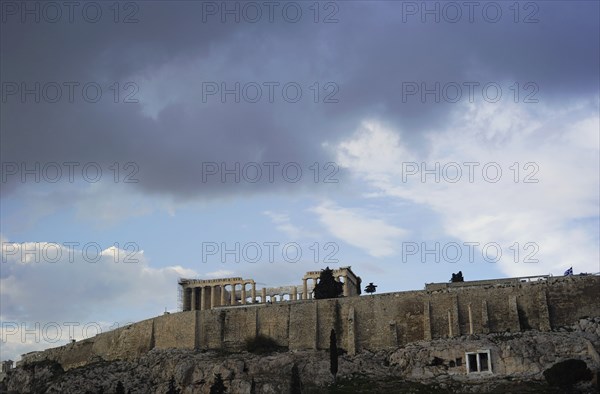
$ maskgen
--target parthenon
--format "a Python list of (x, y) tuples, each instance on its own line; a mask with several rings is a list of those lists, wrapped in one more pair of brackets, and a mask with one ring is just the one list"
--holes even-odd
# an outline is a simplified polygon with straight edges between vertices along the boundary
[[(304, 274), (302, 286), (293, 285), (269, 288), (265, 287), (260, 289), (260, 294), (257, 294), (256, 283), (253, 279), (244, 279), (239, 277), (212, 279), (188, 279), (182, 277), (179, 281), (180, 289), (181, 311), (214, 309), (220, 307), (261, 303), (272, 303), (286, 301), (308, 300), (314, 298), (313, 291), (321, 271), (311, 271)], [(361, 279), (352, 272), (351, 267), (347, 266), (332, 270), (334, 277), (343, 284), (343, 297), (355, 296), (360, 294)], [(312, 283), (308, 282), (312, 279)]]

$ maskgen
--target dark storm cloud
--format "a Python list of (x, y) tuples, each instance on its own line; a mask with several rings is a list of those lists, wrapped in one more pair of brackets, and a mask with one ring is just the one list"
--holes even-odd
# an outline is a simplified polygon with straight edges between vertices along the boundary
[[(201, 2), (138, 2), (137, 24), (114, 23), (106, 5), (104, 18), (96, 25), (77, 18), (73, 23), (22, 23), (11, 17), (2, 23), (1, 77), (5, 94), (8, 83), (80, 82), (72, 104), (66, 100), (66, 87), (59, 103), (35, 103), (30, 95), (23, 104), (18, 93), (2, 101), (2, 162), (97, 161), (107, 167), (113, 162), (137, 162), (140, 169), (138, 187), (144, 191), (185, 197), (206, 196), (303, 186), (281, 181), (269, 182), (264, 175), (259, 183), (220, 182), (217, 175), (202, 183), (202, 162), (232, 163), (297, 162), (306, 171), (303, 180), (311, 179), (307, 169), (314, 161), (323, 164), (333, 159), (321, 145), (325, 141), (334, 143), (351, 134), (365, 117), (378, 117), (399, 126), (416, 147), (422, 132), (444, 124), (456, 104), (431, 102), (422, 104), (418, 95), (403, 103), (403, 82), (429, 83), (499, 82), (508, 96), (509, 82), (533, 82), (540, 88), (537, 97), (543, 105), (596, 97), (598, 93), (598, 2), (537, 2), (536, 23), (521, 23), (528, 10), (522, 10), (517, 24), (507, 2), (501, 4), (503, 18), (492, 24), (475, 11), (473, 24), (464, 15), (460, 23), (434, 22), (430, 15), (424, 24), (418, 15), (406, 15), (407, 2), (339, 2), (338, 23), (314, 23), (307, 3), (302, 3), (304, 18), (293, 24), (276, 15), (273, 24), (264, 17), (257, 23), (220, 22), (218, 16), (208, 18), (210, 23), (204, 23)], [(231, 94), (223, 104), (218, 95), (202, 96), (202, 82), (226, 83), (230, 88), (237, 82), (255, 82), (262, 87), (263, 98), (257, 103), (234, 102)], [(104, 91), (98, 103), (83, 101), (80, 88), (87, 82), (97, 82)], [(296, 104), (285, 100), (279, 88), (290, 81), (302, 87), (303, 96)], [(139, 104), (124, 103), (127, 81), (135, 82)], [(267, 102), (267, 82), (278, 82), (273, 103)], [(16, 176), (1, 185), (3, 194), (18, 187)], [(113, 103), (112, 83), (120, 82), (120, 103)], [(319, 82), (319, 103), (314, 103), (314, 83)], [(337, 103), (321, 102), (330, 93)], [(315, 183), (299, 182), (312, 187)]]

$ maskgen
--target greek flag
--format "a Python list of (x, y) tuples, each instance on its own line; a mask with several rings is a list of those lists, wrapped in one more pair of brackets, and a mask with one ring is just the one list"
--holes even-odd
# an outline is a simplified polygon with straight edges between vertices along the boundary
[(564, 272), (564, 276), (569, 276), (573, 275), (573, 268), (571, 267)]

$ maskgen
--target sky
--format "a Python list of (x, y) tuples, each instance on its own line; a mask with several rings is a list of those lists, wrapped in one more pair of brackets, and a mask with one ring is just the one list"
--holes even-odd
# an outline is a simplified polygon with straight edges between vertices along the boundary
[(258, 288), (300, 284), (304, 272), (350, 265), (365, 285), (374, 282), (378, 293), (423, 289), (425, 283), (449, 281), (460, 270), (466, 280), (537, 275), (561, 275), (571, 266), (575, 274), (600, 272), (600, 141), (600, 7), (598, 1), (461, 2), (413, 1), (248, 1), (16, 2), (0, 1), (1, 159), (0, 358), (17, 360), (22, 353), (57, 346), (133, 322), (178, 310), (178, 278), (240, 277), (256, 280)]

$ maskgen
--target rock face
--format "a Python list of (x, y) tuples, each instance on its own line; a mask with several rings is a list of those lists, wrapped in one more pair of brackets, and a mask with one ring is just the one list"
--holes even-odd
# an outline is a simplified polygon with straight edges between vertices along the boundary
[[(399, 348), (374, 352), (363, 351), (355, 355), (340, 355), (338, 379), (343, 387), (353, 387), (353, 392), (386, 392), (403, 387), (402, 391), (410, 392), (411, 382), (429, 385), (429, 389), (438, 392), (485, 392), (500, 389), (515, 392), (533, 392), (521, 389), (525, 381), (535, 385), (542, 392), (562, 392), (548, 387), (544, 381), (543, 372), (558, 362), (571, 358), (584, 361), (590, 370), (597, 375), (600, 370), (600, 337), (598, 333), (600, 318), (580, 320), (573, 326), (554, 332), (526, 332), (467, 336), (412, 343)], [(221, 374), (229, 393), (288, 393), (290, 389), (293, 364), (297, 365), (305, 392), (322, 392), (333, 381), (329, 369), (329, 355), (327, 351), (301, 351), (277, 353), (261, 356), (245, 352), (233, 353), (192, 351), (183, 349), (158, 350), (154, 349), (134, 360), (99, 361), (85, 366), (64, 371), (60, 364), (49, 360), (25, 364), (9, 372), (2, 384), (2, 393), (113, 393), (119, 381), (132, 393), (167, 393), (169, 381), (173, 378), (181, 393), (209, 393), (216, 374)], [(467, 373), (466, 359), (469, 354), (489, 354), (491, 371)], [(595, 392), (591, 382), (579, 386), (579, 392)], [(361, 385), (368, 387), (363, 391), (356, 388)]]
[[(514, 377), (525, 380), (537, 380), (544, 371), (557, 362), (569, 358), (581, 359), (591, 368), (599, 369), (600, 365), (597, 350), (589, 339), (575, 333), (551, 333), (543, 334), (532, 332), (515, 334), (492, 334), (485, 336), (471, 336), (411, 344), (392, 353), (389, 358), (391, 367), (397, 366), (400, 370), (401, 375), (413, 380), (420, 380), (451, 376), (456, 380), (467, 381), (472, 379)], [(489, 351), (491, 362), (491, 371), (467, 374), (465, 362), (465, 353), (483, 353)]]

